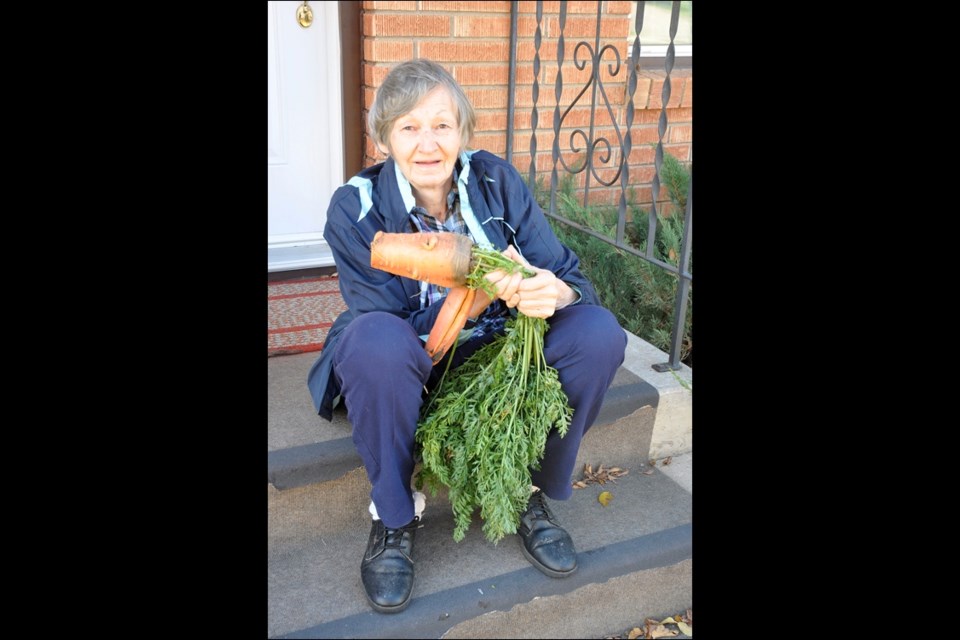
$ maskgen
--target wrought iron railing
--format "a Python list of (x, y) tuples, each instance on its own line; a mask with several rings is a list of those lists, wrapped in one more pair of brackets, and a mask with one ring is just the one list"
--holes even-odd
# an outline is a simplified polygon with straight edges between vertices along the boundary
[[(675, 63), (675, 40), (679, 22), (680, 2), (673, 1), (669, 30), (669, 42), (664, 60), (665, 78), (662, 91), (662, 104), (658, 121), (658, 140), (655, 148), (651, 206), (648, 212), (648, 229), (645, 250), (639, 250), (625, 241), (628, 190), (631, 186), (629, 158), (632, 147), (632, 128), (635, 114), (634, 101), (640, 64), (640, 52), (643, 35), (645, 1), (636, 2), (635, 33), (628, 64), (622, 63), (619, 48), (608, 43), (601, 47), (602, 2), (597, 2), (595, 41), (580, 40), (574, 47), (572, 62), (581, 72), (590, 64), (590, 78), (572, 101), (562, 109), (563, 81), (566, 42), (564, 33), (567, 17), (567, 2), (559, 2), (559, 33), (557, 37), (557, 71), (554, 86), (553, 135), (549, 209), (544, 212), (552, 218), (641, 258), (678, 277), (668, 362), (652, 365), (658, 371), (680, 369), (680, 355), (692, 276), (689, 270), (692, 232), (692, 165), (686, 199), (682, 238), (677, 266), (655, 256), (658, 200), (660, 194), (664, 136), (667, 130), (667, 108), (671, 93), (670, 75)], [(560, 170), (571, 175), (586, 172), (583, 181), (583, 203), (588, 205), (592, 179), (607, 188), (619, 183), (618, 220), (614, 239), (558, 214), (556, 198)], [(537, 0), (534, 42), (529, 180), (531, 186), (537, 183), (537, 134), (543, 36), (543, 1)], [(507, 146), (507, 160), (513, 163), (513, 134), (515, 110), (519, 2), (515, 0), (511, 7), (511, 19)], [(623, 80), (622, 72), (626, 72), (626, 90), (628, 98), (622, 131), (604, 86), (602, 64), (606, 64), (610, 78)], [(578, 128), (564, 130), (563, 122), (590, 89), (590, 118), (588, 131)], [(598, 134), (595, 119), (598, 108), (607, 109), (614, 131), (616, 142)], [(584, 154), (584, 162), (578, 166), (570, 166), (561, 153), (561, 130), (567, 133), (571, 152)], [(593, 159), (597, 153), (601, 166), (615, 161), (613, 178), (604, 179)], [(603, 103), (598, 105), (598, 93)]]

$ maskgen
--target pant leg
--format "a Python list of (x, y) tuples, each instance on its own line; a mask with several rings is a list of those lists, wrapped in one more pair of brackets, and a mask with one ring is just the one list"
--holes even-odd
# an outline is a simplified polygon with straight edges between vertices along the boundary
[(379, 516), (387, 527), (396, 528), (407, 524), (414, 516), (414, 505), (410, 483), (414, 467), (415, 434), (418, 422), (423, 388), (433, 368), (422, 342), (407, 322), (391, 314), (371, 311), (351, 321), (340, 337), (334, 356), (333, 372), (339, 382), (348, 417), (353, 429), (352, 439), (363, 461), (372, 488), (371, 495)]
[(626, 335), (611, 312), (602, 307), (593, 305), (575, 305), (560, 309), (548, 320), (549, 328), (544, 337), (544, 355), (548, 364), (557, 369), (560, 382), (574, 411), (571, 424), (566, 435), (562, 439), (556, 430), (552, 431), (547, 440), (540, 470), (532, 472), (532, 482), (552, 499), (567, 500), (572, 496), (571, 477), (582, 438), (596, 419), (606, 392), (625, 357)]

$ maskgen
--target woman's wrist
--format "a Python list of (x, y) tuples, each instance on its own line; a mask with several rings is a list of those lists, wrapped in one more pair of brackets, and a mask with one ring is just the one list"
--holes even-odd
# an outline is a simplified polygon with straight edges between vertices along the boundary
[(558, 309), (573, 305), (580, 301), (581, 295), (578, 289), (558, 279), (558, 287), (560, 290), (556, 308)]

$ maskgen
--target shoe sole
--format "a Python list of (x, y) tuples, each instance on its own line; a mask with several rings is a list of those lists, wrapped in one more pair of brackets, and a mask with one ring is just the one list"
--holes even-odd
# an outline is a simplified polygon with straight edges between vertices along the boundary
[(377, 604), (368, 597), (368, 601), (371, 607), (378, 612), (383, 613), (399, 613), (408, 607), (412, 600), (412, 592), (410, 597), (408, 596), (407, 600), (398, 605), (392, 606), (385, 606)]
[(565, 578), (575, 573), (579, 565), (575, 565), (571, 570), (564, 572), (554, 570), (544, 565), (531, 555), (526, 548), (526, 547), (521, 536), (519, 541), (523, 555), (528, 559), (533, 566), (549, 577), (558, 578)]

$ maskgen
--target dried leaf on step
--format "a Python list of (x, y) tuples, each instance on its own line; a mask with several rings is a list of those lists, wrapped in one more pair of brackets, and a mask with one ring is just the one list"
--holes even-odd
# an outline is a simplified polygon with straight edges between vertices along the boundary
[(663, 460), (661, 464), (664, 466), (669, 465), (672, 461), (672, 456), (669, 456)]
[(639, 637), (642, 636), (643, 632), (639, 627), (632, 628), (627, 636), (629, 640), (634, 640)]
[(608, 491), (602, 491), (598, 497), (598, 500), (605, 508), (613, 498), (613, 495)]
[(687, 608), (686, 613), (684, 620), (686, 622), (689, 624), (693, 624), (692, 615), (692, 608)]
[(679, 618), (679, 616), (670, 616), (659, 622), (661, 623), (659, 624), (672, 624), (676, 623)]
[(584, 477), (578, 482), (584, 485), (595, 484), (604, 485), (608, 482), (616, 482), (617, 478), (627, 475), (629, 471), (616, 467), (603, 468), (605, 466), (601, 463), (594, 472), (592, 465), (584, 465)]
[(644, 475), (653, 475), (653, 470), (647, 470), (640, 472)]
[(664, 637), (671, 637), (676, 636), (679, 632), (665, 628), (662, 624), (654, 622), (656, 623), (648, 625), (648, 630), (647, 637), (652, 639)]
[(681, 620), (676, 623), (680, 631), (684, 634), (688, 636), (692, 637), (692, 628), (686, 623)]
[(574, 489), (579, 489), (584, 488), (588, 485), (582, 481), (578, 481), (572, 484)]

